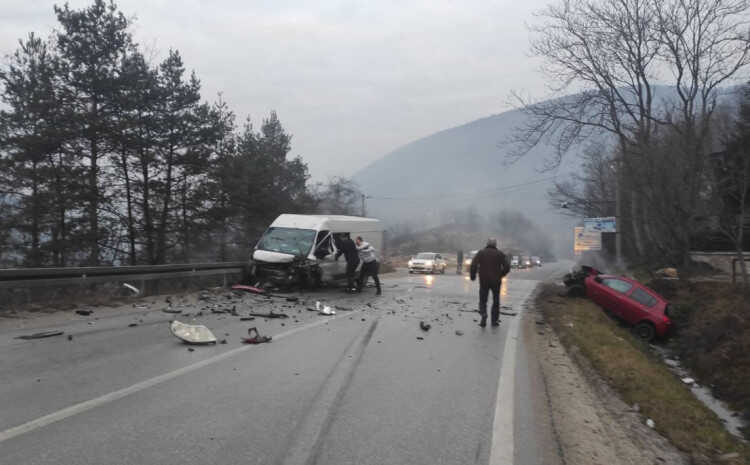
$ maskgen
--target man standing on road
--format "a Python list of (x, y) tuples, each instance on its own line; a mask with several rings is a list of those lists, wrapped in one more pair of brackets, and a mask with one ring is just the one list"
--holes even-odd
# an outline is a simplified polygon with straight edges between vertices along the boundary
[(472, 261), (470, 271), (470, 277), (473, 282), (476, 278), (478, 268), (480, 282), (479, 311), (481, 318), (480, 327), (486, 327), (488, 292), (492, 290), (493, 300), (491, 311), (491, 322), (492, 326), (498, 326), (500, 322), (499, 319), (500, 297), (499, 293), (502, 279), (510, 270), (505, 256), (501, 251), (497, 249), (497, 240), (491, 237), (487, 242), (487, 246), (476, 254)]
[(356, 268), (359, 264), (359, 254), (356, 246), (348, 233), (344, 233), (338, 237), (338, 251), (335, 256), (336, 261), (343, 254), (347, 263), (346, 273), (347, 277), (347, 292), (354, 292), (356, 289), (354, 281)]
[(369, 276), (372, 276), (376, 286), (376, 295), (381, 295), (382, 293), (379, 277), (379, 263), (374, 249), (369, 243), (365, 242), (361, 236), (356, 237), (356, 245), (362, 265), (359, 278), (358, 288), (357, 290), (361, 292), (368, 280)]

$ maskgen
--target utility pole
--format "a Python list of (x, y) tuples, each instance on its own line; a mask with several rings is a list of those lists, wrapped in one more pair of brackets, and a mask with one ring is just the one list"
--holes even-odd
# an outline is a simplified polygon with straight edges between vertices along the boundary
[(615, 224), (616, 228), (615, 232), (616, 246), (616, 266), (621, 269), (623, 264), (622, 257), (622, 226), (621, 222), (622, 214), (621, 189), (619, 177), (620, 177), (620, 165), (619, 160), (615, 160), (615, 196), (616, 194), (615, 203)]
[(361, 215), (362, 217), (366, 217), (366, 196), (363, 192), (361, 195)]

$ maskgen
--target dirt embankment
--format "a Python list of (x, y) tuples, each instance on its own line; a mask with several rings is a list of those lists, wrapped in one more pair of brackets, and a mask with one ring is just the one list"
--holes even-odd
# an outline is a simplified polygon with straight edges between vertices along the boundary
[(733, 409), (743, 415), (746, 423), (750, 422), (750, 294), (728, 283), (718, 282), (692, 282), (657, 280), (648, 284), (672, 302), (671, 316), (675, 323), (676, 331), (666, 346), (680, 357), (681, 361), (703, 384), (711, 387), (714, 396), (728, 403)]
[[(548, 386), (561, 442), (569, 463), (687, 463), (702, 465), (719, 463), (750, 464), (750, 448), (727, 432), (716, 415), (695, 398), (687, 387), (639, 340), (629, 330), (609, 317), (598, 307), (586, 299), (570, 299), (557, 296), (563, 288), (545, 284), (536, 300), (537, 311), (545, 324), (538, 324), (542, 333), (550, 333), (544, 329), (548, 324), (555, 332), (547, 340), (543, 364), (550, 380)], [(567, 353), (575, 363), (568, 363), (563, 353)], [(601, 443), (613, 443), (605, 448)]]

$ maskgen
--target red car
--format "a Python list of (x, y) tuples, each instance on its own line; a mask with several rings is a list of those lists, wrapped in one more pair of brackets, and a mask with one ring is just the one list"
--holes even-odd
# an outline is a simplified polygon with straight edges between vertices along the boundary
[(586, 295), (593, 301), (619, 318), (634, 326), (635, 332), (638, 336), (648, 341), (652, 340), (655, 336), (663, 337), (669, 332), (672, 323), (668, 315), (669, 309), (669, 302), (654, 291), (634, 280), (624, 277), (591, 273), (585, 280)]

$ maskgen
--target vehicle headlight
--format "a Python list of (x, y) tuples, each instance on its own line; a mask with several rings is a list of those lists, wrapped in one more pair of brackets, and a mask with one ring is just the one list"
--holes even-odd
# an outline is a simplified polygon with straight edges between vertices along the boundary
[(432, 260), (428, 260), (425, 262), (426, 266), (431, 266), (433, 265), (433, 261)]
[(471, 264), (471, 260), (467, 259), (464, 262), (465, 265), (469, 265)]
[(410, 268), (413, 264), (412, 260), (409, 260), (407, 264)]

